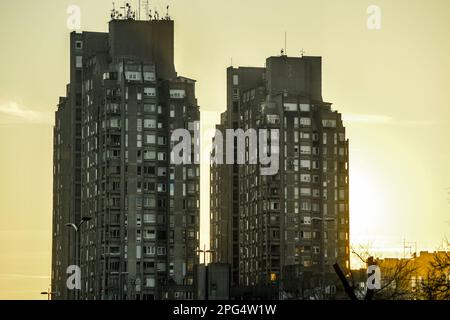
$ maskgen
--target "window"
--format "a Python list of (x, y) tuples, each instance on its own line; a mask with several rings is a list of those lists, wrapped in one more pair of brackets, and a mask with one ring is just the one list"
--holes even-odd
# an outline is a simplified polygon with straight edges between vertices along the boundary
[(75, 46), (75, 48), (81, 50), (83, 47), (83, 42), (81, 41), (76, 41)]
[(143, 135), (139, 134), (137, 136), (137, 146), (138, 148), (142, 147), (142, 136)]
[(310, 196), (311, 194), (311, 189), (309, 188), (301, 188), (300, 190), (300, 194), (303, 196)]
[(284, 110), (287, 111), (297, 111), (298, 109), (298, 107), (296, 103), (284, 103)]
[(271, 201), (270, 204), (270, 210), (279, 210), (279, 203), (275, 201)]
[(312, 164), (313, 169), (319, 169), (319, 162), (317, 161), (313, 161)]
[(162, 177), (167, 175), (167, 169), (164, 167), (159, 167), (157, 171), (158, 172), (158, 176)]
[(166, 137), (162, 136), (163, 137), (158, 137), (158, 145), (165, 145), (166, 143)]
[(144, 112), (147, 113), (152, 113), (156, 112), (156, 105), (154, 104), (144, 104)]
[(303, 112), (309, 112), (310, 110), (310, 105), (308, 104), (300, 104), (300, 111)]
[(311, 237), (311, 232), (304, 231), (300, 231), (300, 237), (304, 239), (310, 239)]
[(156, 135), (150, 134), (146, 135), (145, 143), (146, 142), (148, 144), (155, 144), (156, 142)]
[(155, 255), (156, 251), (156, 250), (155, 246), (145, 246), (143, 247), (144, 255)]
[(156, 239), (156, 234), (155, 230), (144, 230), (144, 239), (150, 239), (148, 240)]
[(310, 155), (311, 153), (311, 147), (309, 146), (300, 146), (300, 153), (304, 155)]
[(319, 212), (320, 210), (320, 205), (318, 203), (314, 203), (313, 202), (312, 207), (313, 212)]
[(313, 133), (313, 141), (318, 141), (319, 140), (319, 136), (318, 133)]
[(151, 277), (150, 278), (146, 278), (145, 286), (149, 288), (151, 288), (155, 287), (155, 278)]
[(233, 85), (237, 86), (239, 83), (239, 76), (237, 75), (233, 75)]
[(310, 138), (310, 133), (306, 132), (301, 132), (300, 135), (300, 139), (305, 140), (311, 139)]
[(300, 177), (300, 181), (303, 182), (310, 182), (311, 180), (311, 176), (308, 174), (301, 174)]
[(153, 72), (144, 72), (144, 80), (147, 81), (154, 81), (156, 80), (155, 73)]
[(119, 119), (112, 118), (111, 120), (110, 118), (110, 127), (113, 128), (119, 128)]
[(185, 95), (185, 90), (179, 89), (171, 89), (170, 92), (170, 98), (173, 99), (180, 99), (185, 98), (186, 94)]
[(145, 195), (143, 201), (144, 203), (144, 207), (148, 208), (152, 208), (155, 207), (155, 200), (154, 198), (149, 196), (150, 195)]
[(156, 95), (156, 89), (151, 87), (145, 87), (144, 90), (144, 96), (151, 97), (155, 97)]
[(301, 160), (300, 163), (301, 168), (304, 169), (310, 169), (311, 167), (311, 161), (309, 160)]
[(164, 152), (158, 152), (158, 160), (161, 161), (165, 161), (166, 159), (166, 153)]
[(82, 66), (82, 58), (84, 57), (80, 56), (76, 56), (76, 68), (82, 68), (83, 64)]
[(280, 122), (279, 116), (277, 115), (269, 115), (271, 114), (267, 115), (267, 120), (268, 124), (279, 124)]
[(154, 151), (145, 150), (144, 153), (144, 160), (155, 160), (156, 158), (156, 152)]
[(111, 246), (110, 249), (110, 254), (115, 255), (116, 255), (120, 253), (120, 248), (117, 246)]
[(301, 205), (300, 203), (301, 209), (303, 211), (307, 211), (311, 210), (311, 205), (310, 201), (301, 201)]
[(155, 214), (144, 214), (143, 219), (144, 219), (144, 223), (154, 223), (156, 222), (156, 218)]
[(302, 118), (304, 117), (300, 118), (300, 124), (303, 126), (310, 126), (311, 124), (311, 119), (309, 118)]
[(328, 119), (324, 119), (323, 121), (322, 119), (322, 123), (323, 127), (336, 127), (336, 120)]
[(157, 191), (160, 192), (166, 192), (166, 184), (164, 183), (158, 183), (157, 187)]
[(144, 119), (144, 128), (149, 129), (155, 129), (156, 127), (156, 119)]
[(311, 223), (311, 218), (308, 216), (303, 217), (301, 219), (301, 223), (306, 225), (310, 225)]
[(141, 74), (140, 72), (130, 71), (126, 71), (125, 74), (125, 78), (130, 81), (137, 81), (141, 80)]

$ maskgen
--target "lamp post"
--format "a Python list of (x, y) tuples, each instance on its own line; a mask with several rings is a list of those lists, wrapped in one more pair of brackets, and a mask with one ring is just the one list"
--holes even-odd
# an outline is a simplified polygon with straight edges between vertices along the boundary
[[(89, 217), (84, 216), (86, 217), (82, 217), (80, 222), (79, 222), (77, 226), (75, 223), (67, 223), (66, 226), (70, 228), (73, 228), (75, 232), (75, 262), (78, 267), (81, 268), (80, 263), (80, 247), (79, 249), (80, 243), (80, 235), (79, 231), (81, 230), (81, 226), (86, 222), (90, 221), (93, 218)], [(80, 293), (77, 289), (75, 296), (75, 299), (79, 301)]]
[(57, 293), (53, 291), (51, 291), (51, 286), (48, 287), (50, 288), (46, 291), (43, 291), (39, 294), (43, 295), (47, 295), (48, 299), (48, 300), (52, 300), (52, 296)]
[(325, 239), (324, 234), (325, 232), (324, 221), (327, 222), (335, 221), (335, 219), (333, 218), (312, 217), (311, 220), (312, 221), (316, 220), (321, 222), (321, 245), (320, 250), (321, 256), (321, 266), (322, 280), (321, 278), (322, 286), (321, 284), (322, 293), (322, 295), (325, 290), (325, 264), (324, 253), (325, 245), (324, 243)]
[[(206, 253), (212, 253), (216, 251), (214, 250), (206, 250), (206, 243), (203, 250), (199, 249), (195, 250), (195, 252), (199, 254), (199, 253), (203, 253), (204, 261), (205, 267), (206, 265)], [(199, 261), (200, 263), (200, 260)]]
[[(206, 243), (203, 250), (199, 249), (195, 250), (196, 254), (197, 252), (198, 254), (203, 253), (205, 269), (204, 289), (205, 291), (204, 295), (204, 299), (207, 300), (209, 299), (209, 288), (208, 284), (209, 280), (208, 275), (208, 267), (206, 263), (206, 253), (211, 253), (216, 251), (214, 250), (206, 250)], [(200, 263), (200, 258), (199, 261)]]

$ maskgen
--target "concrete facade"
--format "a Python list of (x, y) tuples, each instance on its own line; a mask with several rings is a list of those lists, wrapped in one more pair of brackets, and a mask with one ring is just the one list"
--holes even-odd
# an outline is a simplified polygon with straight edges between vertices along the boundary
[[(170, 152), (175, 142), (171, 142), (171, 133), (176, 129), (184, 128), (192, 133), (197, 129), (200, 114), (195, 95), (195, 80), (177, 76), (173, 61), (174, 39), (174, 23), (170, 20), (139, 21), (128, 19), (109, 22), (109, 33), (71, 33), (71, 77), (66, 98), (61, 98), (56, 116), (55, 135), (54, 227), (52, 273), (52, 290), (56, 291), (55, 299), (72, 299), (74, 294), (66, 289), (66, 265), (75, 264), (75, 251), (74, 230), (67, 228), (64, 223), (78, 223), (83, 216), (92, 218), (79, 229), (81, 278), (80, 299), (164, 299), (169, 298), (192, 299), (194, 266), (199, 261), (195, 251), (199, 246), (199, 216), (200, 204), (199, 189), (200, 169), (198, 164), (171, 165)], [(199, 141), (192, 141), (192, 147), (199, 145)]]
[[(269, 147), (271, 153), (279, 153), (279, 172), (274, 175), (261, 175), (261, 164), (211, 164), (211, 249), (215, 251), (213, 262), (230, 263), (232, 272), (232, 285), (242, 287), (269, 288), (282, 282), (285, 267), (298, 265), (303, 269), (317, 270), (326, 279), (325, 275), (333, 273), (332, 265), (337, 261), (344, 270), (349, 270), (349, 208), (348, 143), (340, 114), (331, 108), (331, 103), (323, 102), (321, 86), (321, 57), (295, 57), (280, 56), (267, 58), (266, 68), (230, 67), (227, 71), (227, 107), (217, 128), (221, 130), (241, 128), (245, 131), (250, 128), (259, 129), (279, 130), (279, 149)], [(246, 153), (250, 149), (247, 140)], [(322, 288), (328, 287), (323, 283)]]

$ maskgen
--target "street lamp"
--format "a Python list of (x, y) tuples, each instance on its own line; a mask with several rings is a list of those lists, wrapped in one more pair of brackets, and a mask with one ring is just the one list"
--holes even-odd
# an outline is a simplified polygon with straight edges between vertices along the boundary
[(52, 295), (56, 294), (56, 292), (51, 291), (51, 287), (48, 287), (50, 288), (46, 291), (43, 291), (39, 294), (43, 295), (47, 295), (49, 301), (50, 299), (51, 301)]
[[(90, 221), (93, 217), (89, 217), (85, 216), (84, 218), (83, 216), (77, 226), (75, 223), (66, 223), (66, 227), (73, 228), (75, 232), (75, 257), (76, 265), (81, 268), (80, 265), (80, 253), (79, 255), (80, 247), (79, 249), (80, 243), (80, 235), (79, 231), (81, 230), (81, 226), (86, 222)], [(75, 296), (77, 301), (79, 298), (79, 291), (77, 290)]]
[(212, 253), (216, 251), (214, 250), (206, 250), (206, 243), (203, 250), (199, 249), (196, 249), (195, 252), (199, 254), (199, 253), (203, 253), (204, 259), (203, 258), (205, 266), (206, 266), (206, 253)]

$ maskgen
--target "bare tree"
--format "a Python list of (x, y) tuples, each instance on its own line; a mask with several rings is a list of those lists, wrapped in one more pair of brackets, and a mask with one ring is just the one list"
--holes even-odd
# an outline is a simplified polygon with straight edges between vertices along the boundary
[(365, 296), (365, 299), (373, 300), (405, 300), (414, 298), (414, 291), (411, 285), (416, 269), (412, 260), (406, 259), (395, 259), (383, 260), (378, 258), (374, 258), (370, 253), (369, 246), (360, 246), (356, 249), (352, 248), (352, 253), (358, 257), (366, 266), (373, 264), (377, 265), (380, 269), (381, 273), (381, 289), (367, 290), (367, 287), (357, 286), (354, 279), (353, 274), (351, 278), (353, 282), (353, 289), (356, 295), (359, 297)]
[[(421, 281), (420, 286), (420, 298), (430, 300), (450, 300), (450, 251), (446, 250), (447, 251), (438, 252), (435, 254), (433, 259), (430, 263), (427, 274), (426, 278)], [(447, 246), (447, 250), (449, 246), (450, 248), (450, 244), (446, 238)]]
[(417, 269), (412, 260), (408, 259), (396, 259), (392, 261), (380, 260), (376, 262), (380, 268), (381, 274), (381, 288), (374, 291), (374, 299), (381, 300), (409, 300), (415, 298), (415, 292), (412, 287), (411, 284)]

